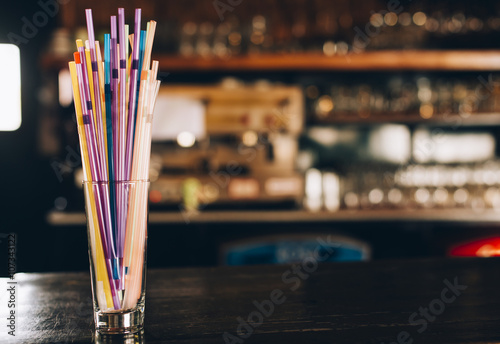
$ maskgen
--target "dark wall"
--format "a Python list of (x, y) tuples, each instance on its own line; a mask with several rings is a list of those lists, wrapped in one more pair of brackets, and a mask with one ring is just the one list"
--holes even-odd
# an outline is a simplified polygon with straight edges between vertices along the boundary
[[(1, 180), (0, 191), (0, 233), (17, 233), (17, 265), (18, 271), (23, 271), (26, 266), (35, 266), (43, 261), (46, 251), (56, 249), (50, 246), (51, 241), (44, 219), (47, 210), (50, 206), (51, 192), (56, 186), (57, 180), (52, 175), (49, 162), (40, 157), (36, 148), (37, 143), (38, 109), (40, 105), (37, 97), (40, 87), (39, 56), (47, 45), (52, 31), (57, 24), (55, 19), (47, 15), (47, 23), (37, 28), (38, 32), (22, 43), (18, 44), (21, 52), (22, 94), (22, 123), (21, 128), (13, 132), (0, 132), (0, 176)], [(34, 1), (7, 2), (0, 13), (0, 43), (10, 43), (9, 36), (12, 33), (23, 37), (23, 18), (31, 22), (35, 14), (41, 10), (40, 6)], [(1, 252), (6, 252), (6, 240), (1, 238)], [(2, 261), (0, 272), (4, 272), (5, 265)]]

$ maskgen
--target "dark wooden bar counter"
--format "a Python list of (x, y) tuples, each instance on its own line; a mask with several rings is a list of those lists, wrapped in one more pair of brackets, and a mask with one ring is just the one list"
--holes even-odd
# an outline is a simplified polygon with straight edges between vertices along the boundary
[[(313, 261), (293, 272), (293, 266), (256, 266), (246, 267), (152, 270), (148, 271), (145, 333), (125, 340), (110, 337), (97, 338), (98, 342), (109, 343), (121, 342), (170, 343), (425, 343), (500, 343), (500, 259), (440, 259), (439, 260), (383, 261), (367, 263), (321, 264), (316, 269)], [(1, 332), (1, 343), (92, 343), (97, 339), (93, 336), (89, 273), (58, 273), (54, 274), (17, 274), (16, 338)], [(7, 307), (2, 306), (1, 317), (5, 319)]]

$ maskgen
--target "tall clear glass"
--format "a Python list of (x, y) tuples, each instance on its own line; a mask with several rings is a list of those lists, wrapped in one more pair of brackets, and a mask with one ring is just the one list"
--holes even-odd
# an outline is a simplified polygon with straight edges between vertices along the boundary
[(98, 182), (83, 182), (87, 221), (87, 228), (95, 326), (97, 331), (101, 333), (133, 333), (139, 331), (144, 325), (146, 261), (148, 210), (148, 199), (149, 181), (143, 180), (134, 181)]

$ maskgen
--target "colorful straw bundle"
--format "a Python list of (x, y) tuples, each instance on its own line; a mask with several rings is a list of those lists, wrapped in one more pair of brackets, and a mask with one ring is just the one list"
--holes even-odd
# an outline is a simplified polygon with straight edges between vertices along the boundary
[[(135, 9), (135, 34), (128, 35), (129, 28), (125, 23), (125, 11), (121, 7), (118, 11), (118, 22), (116, 16), (111, 16), (111, 34), (104, 35), (104, 61), (102, 56), (99, 42), (95, 40), (91, 9), (86, 10), (88, 38), (84, 45), (81, 40), (76, 40), (77, 50), (74, 54), (74, 61), (69, 63), (73, 86), (74, 99), (85, 182), (86, 201), (91, 253), (95, 272), (97, 301), (101, 310), (120, 310), (134, 308), (141, 295), (147, 216), (147, 188), (151, 143), (151, 128), (152, 116), (160, 84), (157, 79), (158, 61), (151, 62), (151, 54), (156, 25), (155, 21), (148, 22), (146, 31), (141, 31), (141, 9)], [(129, 55), (129, 40), (132, 48)]]

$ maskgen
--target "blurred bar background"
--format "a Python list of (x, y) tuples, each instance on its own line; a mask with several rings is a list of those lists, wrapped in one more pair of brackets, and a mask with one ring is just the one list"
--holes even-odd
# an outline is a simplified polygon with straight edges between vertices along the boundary
[[(500, 222), (500, 164), (498, 144), (500, 135), (500, 3), (495, 1), (265, 0), (106, 1), (67, 1), (64, 5), (51, 0), (27, 6), (10, 4), (10, 11), (2, 14), (2, 42), (12, 42), (15, 32), (21, 50), (23, 121), (20, 130), (0, 133), (3, 187), (2, 232), (19, 232), (19, 271), (88, 270), (80, 157), (68, 65), (76, 38), (86, 39), (84, 8), (93, 8), (97, 39), (109, 30), (109, 15), (124, 6), (130, 23), (135, 6), (143, 8), (143, 18), (158, 21), (153, 58), (160, 61), (162, 87), (155, 112), (150, 177), (149, 265), (153, 267), (285, 263), (298, 260), (310, 253), (317, 236), (331, 234), (336, 253), (333, 261), (445, 256), (461, 245), (497, 236)], [(471, 255), (491, 256), (500, 254), (499, 242), (491, 239), (474, 248)], [(46, 13), (47, 22), (42, 26), (37, 13)]]

